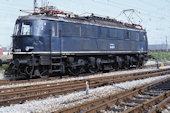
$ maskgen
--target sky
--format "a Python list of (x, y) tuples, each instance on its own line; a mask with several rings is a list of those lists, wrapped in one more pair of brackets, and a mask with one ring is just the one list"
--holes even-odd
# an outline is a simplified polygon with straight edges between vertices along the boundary
[[(133, 22), (138, 23), (139, 23), (140, 17), (142, 20), (141, 25), (146, 29), (148, 37), (148, 40), (149, 44), (165, 44), (166, 40), (166, 36), (169, 44), (170, 44), (170, 0), (48, 0), (50, 5), (56, 6), (56, 8), (63, 10), (72, 12), (79, 15), (86, 15), (92, 13), (102, 16), (107, 16), (126, 22), (127, 18), (122, 14), (122, 10), (131, 9), (135, 9), (136, 13), (133, 14), (132, 18)], [(0, 45), (5, 46), (10, 46), (12, 42), (12, 35), (16, 19), (20, 16), (27, 15), (27, 13), (20, 12), (21, 8), (23, 10), (33, 10), (33, 1), (35, 0), (0, 0)], [(36, 0), (38, 1), (38, 5), (41, 6), (41, 1), (43, 0)], [(127, 15), (129, 14), (131, 13), (127, 13)]]

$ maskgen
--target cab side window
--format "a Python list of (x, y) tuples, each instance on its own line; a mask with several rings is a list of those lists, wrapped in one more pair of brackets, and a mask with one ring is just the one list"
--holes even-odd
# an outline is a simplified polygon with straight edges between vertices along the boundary
[(80, 37), (81, 33), (81, 26), (77, 24), (69, 23), (63, 23), (62, 26), (61, 36), (66, 37)]
[(22, 23), (21, 31), (21, 35), (31, 35), (31, 27), (30, 23)]
[(136, 41), (139, 41), (140, 36), (139, 33), (136, 33)]
[(130, 32), (128, 30), (126, 33), (125, 39), (128, 40), (130, 39)]
[(54, 23), (52, 26), (52, 36), (54, 37), (58, 37), (58, 23)]
[(146, 31), (144, 34), (144, 40), (146, 40)]

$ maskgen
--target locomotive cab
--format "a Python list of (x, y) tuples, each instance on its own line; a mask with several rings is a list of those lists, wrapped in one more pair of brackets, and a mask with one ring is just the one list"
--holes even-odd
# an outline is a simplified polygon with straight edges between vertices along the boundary
[(13, 38), (14, 45), (13, 46), (13, 52), (21, 52), (30, 51), (29, 48), (30, 46), (30, 49), (34, 50), (34, 48), (32, 44), (33, 44), (33, 38), (32, 27), (32, 23), (28, 21), (17, 21), (14, 29)]
[[(38, 16), (25, 16), (27, 17), (22, 17), (17, 20), (14, 28), (14, 32), (12, 37), (13, 39), (13, 58), (12, 62), (11, 62), (8, 70), (13, 70), (15, 71), (10, 73), (18, 73), (23, 74), (30, 78), (32, 78), (32, 74), (33, 75), (39, 76), (43, 74), (40, 73), (46, 73), (45, 71), (49, 70), (50, 60), (49, 56), (50, 57), (52, 46), (51, 47), (52, 37), (53, 31), (52, 22), (54, 21), (45, 20), (41, 20), (43, 19), (36, 17)], [(59, 44), (58, 38), (53, 38), (54, 40), (53, 39), (54, 42), (58, 41)], [(57, 44), (55, 42), (55, 47), (58, 49), (59, 48)]]
[(14, 54), (16, 53), (23, 52), (30, 53), (43, 52), (41, 53), (49, 51), (50, 47), (51, 29), (51, 22), (46, 20), (34, 19), (36, 20), (28, 19), (19, 19), (21, 20), (17, 20), (15, 25), (14, 32), (12, 38), (13, 36), (13, 50)]

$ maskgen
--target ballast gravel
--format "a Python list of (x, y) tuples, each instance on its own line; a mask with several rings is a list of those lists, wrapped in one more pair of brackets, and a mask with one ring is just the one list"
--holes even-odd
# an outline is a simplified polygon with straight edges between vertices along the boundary
[[(153, 60), (149, 60), (144, 64), (147, 65), (152, 65), (157, 64), (157, 62)], [(164, 62), (158, 62), (159, 64)]]
[(160, 113), (170, 113), (170, 104), (169, 104), (165, 106), (165, 109)]
[[(93, 78), (100, 77), (118, 75), (123, 74), (127, 74), (128, 72), (128, 74), (132, 73), (141, 72), (149, 71), (158, 70), (155, 66), (154, 68), (141, 69), (131, 70), (118, 71), (106, 73), (95, 74), (86, 76), (76, 77), (72, 77), (60, 79), (53, 80), (47, 81), (34, 82), (22, 83), (18, 84), (2, 85), (1, 84), (0, 89), (6, 88), (10, 88), (24, 86), (36, 85), (41, 84), (55, 83), (58, 84), (56, 83), (60, 84), (58, 83), (63, 82), (70, 81), (79, 80)], [(165, 67), (160, 67), (160, 69), (163, 69), (170, 68), (170, 66), (163, 66)]]
[(4, 79), (4, 70), (1, 70), (0, 73), (0, 79)]
[(61, 95), (57, 97), (53, 97), (41, 100), (38, 100), (28, 101), (22, 104), (18, 104), (12, 105), (5, 107), (0, 107), (0, 113), (39, 113), (41, 112), (42, 113), (55, 112), (53, 111), (59, 110), (73, 106), (79, 105), (80, 104), (84, 102), (91, 101), (95, 99), (99, 99), (99, 98), (108, 96), (114, 94), (118, 93), (121, 91), (122, 91), (133, 88), (153, 82), (158, 80), (165, 79), (170, 77), (170, 75), (165, 75), (163, 76), (153, 77), (141, 80), (136, 80), (128, 82), (125, 82), (117, 84), (110, 85), (89, 90), (89, 94), (87, 96), (85, 92), (85, 91), (76, 92), (66, 95)]

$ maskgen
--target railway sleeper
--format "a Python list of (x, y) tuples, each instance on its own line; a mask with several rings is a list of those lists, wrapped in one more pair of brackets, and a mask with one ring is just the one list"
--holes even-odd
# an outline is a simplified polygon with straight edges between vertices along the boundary
[[(161, 89), (163, 90), (156, 89), (158, 90), (150, 90), (140, 93), (136, 95), (132, 95), (130, 99), (129, 97), (131, 96), (126, 96), (126, 98), (120, 101), (114, 105), (105, 110), (101, 110), (100, 112), (110, 112), (108, 111), (116, 112), (133, 113), (137, 113), (135, 112), (141, 113), (149, 111), (153, 111), (153, 110), (152, 106), (159, 104), (161, 101), (167, 98), (167, 100), (170, 95), (170, 92), (165, 92), (168, 90), (164, 89)], [(164, 84), (166, 87), (167, 82)], [(168, 89), (170, 87), (169, 85)], [(157, 94), (154, 93), (157, 92)], [(155, 110), (154, 110), (155, 112), (157, 111)], [(159, 109), (160, 111), (160, 108)]]
[[(55, 112), (57, 113), (59, 112), (61, 113), (67, 111), (67, 112), (72, 111), (76, 112), (76, 109), (79, 108), (79, 109), (81, 108), (85, 108), (87, 109), (81, 110), (81, 113), (88, 112), (86, 113), (95, 112), (104, 112), (109, 109), (111, 109), (113, 106), (117, 108), (118, 108), (117, 106), (121, 105), (119, 104), (128, 100), (128, 99), (132, 101), (136, 98), (141, 101), (146, 102), (144, 101), (148, 101), (153, 98), (149, 95), (147, 95), (148, 97), (144, 99), (141, 97), (143, 97), (142, 93), (145, 92), (149, 91), (150, 89), (151, 88), (157, 86), (154, 84), (160, 85), (159, 80), (159, 82), (155, 82), (151, 84), (144, 86), (136, 88), (138, 89), (128, 90), (127, 91), (117, 94), (117, 96), (115, 95), (103, 98), (104, 99), (99, 99), (94, 101), (95, 105), (94, 107), (94, 104), (92, 108), (91, 106), (90, 108), (91, 102), (86, 103), (83, 105), (82, 105), (75, 107), (60, 111)], [(127, 106), (124, 106), (124, 108), (122, 108), (128, 110), (128, 107)], [(165, 80), (161, 80), (163, 81), (167, 81), (167, 79), (163, 79)], [(101, 103), (97, 105), (96, 103), (99, 103), (100, 101)], [(119, 108), (119, 110), (121, 110), (123, 109)], [(108, 101), (105, 99), (109, 99)], [(163, 83), (165, 82), (160, 82), (162, 83)], [(105, 102), (102, 101), (106, 100), (105, 101)], [(136, 101), (135, 103), (137, 103)], [(120, 111), (122, 112), (124, 111)], [(140, 98), (137, 98), (138, 97)]]

